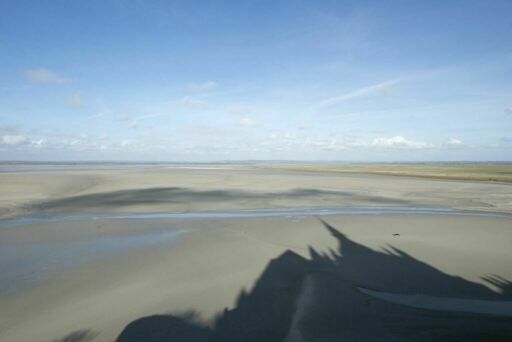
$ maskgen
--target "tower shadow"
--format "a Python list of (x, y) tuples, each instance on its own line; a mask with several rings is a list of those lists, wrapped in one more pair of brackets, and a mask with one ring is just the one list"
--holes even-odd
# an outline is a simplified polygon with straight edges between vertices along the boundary
[(201, 324), (193, 311), (180, 315), (155, 315), (138, 319), (127, 325), (118, 337), (118, 342), (145, 341), (207, 342), (234, 341), (240, 342), (315, 341), (512, 341), (512, 318), (494, 315), (418, 308), (396, 304), (367, 294), (360, 288), (398, 294), (442, 297), (448, 301), (453, 298), (473, 300), (500, 301), (512, 299), (512, 284), (507, 280), (494, 275), (483, 279), (501, 289), (501, 293), (494, 292), (482, 285), (443, 272), (391, 246), (383, 252), (375, 251), (353, 241), (340, 231), (320, 218), (322, 224), (338, 242), (338, 248), (327, 253), (319, 253), (310, 246), (310, 260), (288, 250), (269, 262), (250, 292), (241, 291), (233, 309), (225, 308), (215, 319), (211, 327)]

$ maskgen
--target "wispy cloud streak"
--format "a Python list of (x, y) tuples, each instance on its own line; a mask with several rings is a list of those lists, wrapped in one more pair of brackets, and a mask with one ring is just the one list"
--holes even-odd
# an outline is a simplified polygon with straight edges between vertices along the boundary
[(358, 98), (363, 97), (379, 94), (386, 94), (391, 90), (393, 86), (402, 81), (401, 79), (395, 79), (372, 85), (365, 87), (343, 94), (327, 98), (317, 104), (316, 107), (326, 107), (334, 105), (340, 103)]

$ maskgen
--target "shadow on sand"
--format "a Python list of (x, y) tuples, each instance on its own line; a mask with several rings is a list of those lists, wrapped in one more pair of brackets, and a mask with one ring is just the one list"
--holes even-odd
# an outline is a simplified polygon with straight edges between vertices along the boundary
[(72, 211), (81, 208), (108, 208), (121, 206), (175, 204), (189, 203), (236, 202), (242, 200), (265, 201), (278, 199), (283, 200), (299, 200), (323, 197), (339, 201), (350, 199), (357, 202), (369, 202), (377, 204), (385, 204), (406, 205), (411, 203), (402, 199), (390, 198), (354, 193), (356, 192), (299, 188), (281, 192), (252, 192), (236, 190), (196, 190), (188, 188), (174, 187), (156, 187), (158, 188), (135, 189), (90, 194), (66, 197), (34, 204), (30, 209), (49, 211), (56, 209)]
[(92, 331), (87, 329), (83, 330), (79, 330), (72, 332), (65, 336), (61, 338), (53, 340), (52, 342), (89, 342), (95, 339), (98, 334), (98, 333)]
[(321, 219), (324, 226), (339, 243), (338, 251), (331, 250), (329, 254), (320, 254), (310, 247), (311, 260), (307, 259), (289, 250), (275, 259), (271, 260), (250, 293), (241, 292), (234, 309), (226, 309), (218, 315), (211, 326), (202, 324), (193, 311), (184, 314), (151, 316), (138, 319), (127, 325), (118, 337), (118, 342), (145, 341), (188, 341), (192, 342), (243, 341), (263, 342), (284, 341), (506, 341), (512, 340), (512, 318), (481, 314), (420, 309), (391, 303), (365, 294), (359, 288), (392, 293), (502, 301), (512, 299), (512, 283), (502, 278), (494, 276), (485, 279), (502, 290), (499, 294), (480, 284), (446, 274), (392, 246), (384, 252), (374, 251), (349, 239), (342, 233)]

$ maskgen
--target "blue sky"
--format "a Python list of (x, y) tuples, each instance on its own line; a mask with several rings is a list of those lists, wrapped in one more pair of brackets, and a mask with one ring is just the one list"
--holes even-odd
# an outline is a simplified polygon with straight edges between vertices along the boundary
[(512, 160), (512, 1), (123, 1), (119, 0), (83, 1), (18, 1), (0, 1), (0, 160), (140, 160), (193, 161), (266, 159), (380, 161)]

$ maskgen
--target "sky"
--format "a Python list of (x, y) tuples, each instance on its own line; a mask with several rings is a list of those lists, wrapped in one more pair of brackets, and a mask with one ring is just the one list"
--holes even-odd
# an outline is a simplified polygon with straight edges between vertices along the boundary
[(1, 0), (0, 5), (0, 160), (64, 161), (69, 160), (182, 161), (264, 160), (373, 161), (512, 161), (512, 1), (434, 1), (244, 1), (156, 1), (132, 0), (47, 1)]

